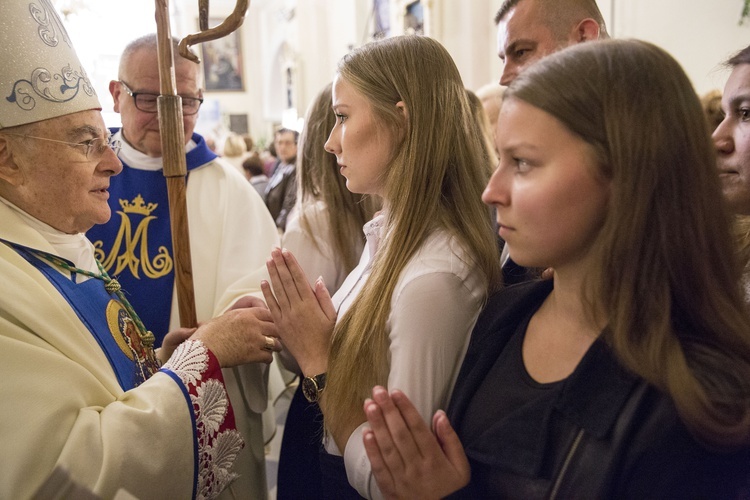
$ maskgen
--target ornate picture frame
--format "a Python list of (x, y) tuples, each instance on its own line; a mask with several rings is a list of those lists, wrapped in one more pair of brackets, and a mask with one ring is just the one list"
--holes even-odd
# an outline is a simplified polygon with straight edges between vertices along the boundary
[[(241, 37), (239, 29), (228, 36), (201, 44), (202, 59), (205, 87), (205, 92), (226, 91), (244, 92), (244, 76)], [(209, 18), (209, 26), (214, 27), (223, 21), (219, 18)]]

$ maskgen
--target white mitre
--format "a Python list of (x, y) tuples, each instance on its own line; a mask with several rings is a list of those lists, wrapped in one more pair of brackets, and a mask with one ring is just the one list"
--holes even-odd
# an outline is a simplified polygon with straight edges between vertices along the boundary
[(76, 54), (71, 41), (57, 13), (49, 0), (4, 0), (0, 17), (0, 129), (26, 124), (87, 110), (102, 109), (95, 92)]

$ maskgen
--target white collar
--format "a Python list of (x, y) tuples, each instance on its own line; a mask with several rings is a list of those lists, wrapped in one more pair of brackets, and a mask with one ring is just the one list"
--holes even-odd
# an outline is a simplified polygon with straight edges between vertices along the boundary
[[(122, 130), (119, 130), (112, 138), (120, 140), (122, 145), (119, 155), (119, 158), (130, 167), (140, 170), (156, 171), (163, 169), (163, 157), (151, 157), (137, 150), (122, 137)], [(186, 154), (198, 146), (192, 139), (185, 146)]]
[(55, 254), (63, 258), (72, 262), (77, 267), (86, 270), (99, 273), (94, 256), (94, 250), (93, 246), (83, 233), (68, 234), (58, 230), (29, 214), (4, 198), (0, 197), (0, 201), (6, 205), (11, 209), (28, 225), (39, 233), (55, 250)]
[(384, 236), (383, 232), (386, 224), (386, 214), (382, 210), (378, 215), (368, 222), (364, 224), (363, 231), (366, 237), (367, 244), (369, 251), (371, 261), (378, 251), (380, 244)]

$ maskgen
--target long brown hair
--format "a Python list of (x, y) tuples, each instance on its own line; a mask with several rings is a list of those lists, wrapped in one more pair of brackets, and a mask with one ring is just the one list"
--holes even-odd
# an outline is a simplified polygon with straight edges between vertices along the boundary
[[(373, 215), (380, 203), (372, 197), (351, 193), (346, 187), (346, 179), (339, 173), (336, 156), (324, 150), (324, 145), (335, 122), (335, 115), (332, 108), (331, 84), (328, 84), (316, 97), (308, 110), (303, 130), (300, 136), (297, 161), (298, 197), (297, 207), (302, 230), (312, 235), (314, 231), (304, 209), (307, 204), (322, 201), (326, 204), (328, 222), (333, 238), (331, 245), (335, 258), (343, 263), (343, 267), (347, 273), (355, 267), (359, 256), (357, 249), (363, 245), (356, 243), (365, 239), (361, 228)], [(316, 238), (311, 238), (315, 245), (319, 244)]]
[(680, 65), (662, 49), (641, 41), (607, 41), (582, 44), (548, 57), (519, 76), (506, 93), (506, 99), (520, 99), (551, 114), (596, 149), (602, 174), (610, 180), (612, 191), (606, 217), (597, 245), (598, 269), (588, 280), (583, 296), (592, 311), (603, 311), (609, 322), (603, 336), (625, 366), (672, 397), (681, 418), (696, 437), (712, 447), (730, 447), (750, 443), (750, 322), (739, 289), (740, 268), (730, 229), (730, 219), (722, 197), (710, 135), (698, 98)]
[[(371, 274), (350, 308), (339, 320), (335, 328), (329, 360), (327, 394), (323, 402), (327, 425), (332, 427), (363, 422), (362, 403), (376, 384), (386, 385), (389, 371), (387, 321), (390, 311), (393, 291), (403, 269), (434, 229), (441, 228), (454, 235), (492, 284), (499, 274), (499, 260), (488, 211), (481, 201), (481, 194), (493, 167), (484, 154), (484, 146), (471, 117), (465, 88), (455, 64), (446, 50), (435, 40), (419, 36), (401, 36), (367, 44), (344, 57), (338, 68), (338, 75), (368, 100), (384, 131), (403, 138), (395, 148), (384, 179), (384, 203), (387, 209), (385, 237), (373, 263)], [(408, 116), (406, 120), (395, 105), (400, 101), (404, 103)]]

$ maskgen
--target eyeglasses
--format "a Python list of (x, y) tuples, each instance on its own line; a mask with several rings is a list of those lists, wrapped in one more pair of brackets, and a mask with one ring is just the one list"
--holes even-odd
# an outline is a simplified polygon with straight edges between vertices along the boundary
[(63, 144), (76, 148), (82, 148), (88, 160), (93, 161), (97, 161), (101, 159), (108, 149), (112, 149), (115, 155), (118, 155), (122, 146), (121, 140), (113, 140), (111, 134), (104, 138), (96, 138), (76, 143), (41, 137), (20, 134), (6, 133), (6, 135), (14, 136), (51, 142)]
[[(157, 101), (159, 94), (140, 92), (133, 92), (124, 81), (119, 81), (126, 93), (133, 97), (136, 109), (148, 113), (157, 113), (158, 110)], [(187, 97), (181, 96), (183, 115), (193, 115), (198, 112), (204, 100), (203, 98)]]

